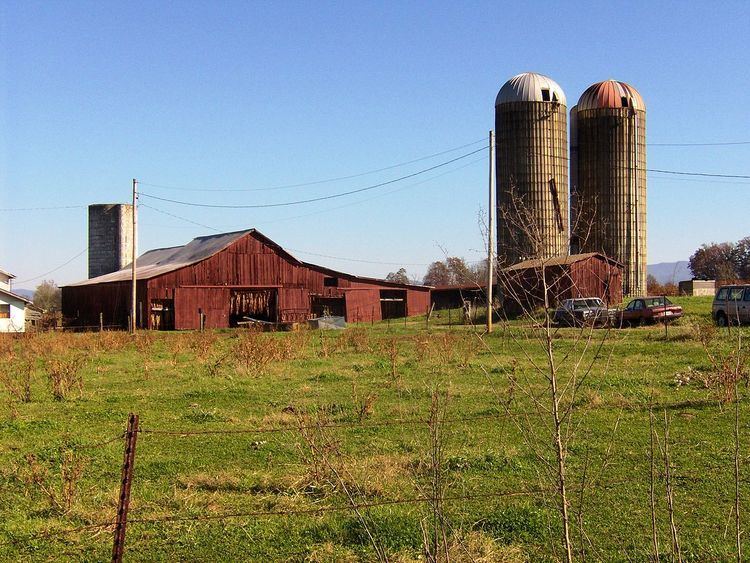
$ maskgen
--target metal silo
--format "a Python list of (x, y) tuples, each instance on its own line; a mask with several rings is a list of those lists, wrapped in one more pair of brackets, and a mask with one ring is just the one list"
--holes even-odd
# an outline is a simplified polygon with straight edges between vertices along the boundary
[(568, 179), (566, 98), (560, 86), (548, 77), (534, 73), (522, 73), (508, 80), (499, 91), (495, 104), (498, 260), (501, 265), (510, 265), (528, 258), (546, 258), (568, 253)]
[(582, 252), (600, 252), (624, 264), (623, 293), (628, 296), (645, 294), (647, 271), (646, 248), (646, 124), (645, 105), (641, 96), (633, 87), (623, 82), (608, 80), (593, 85), (587, 89), (571, 112), (571, 121), (575, 121), (576, 126), (571, 138), (572, 245)]

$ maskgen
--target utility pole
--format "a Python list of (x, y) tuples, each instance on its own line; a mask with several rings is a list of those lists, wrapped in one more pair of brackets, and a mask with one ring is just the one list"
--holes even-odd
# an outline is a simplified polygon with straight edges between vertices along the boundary
[(492, 307), (493, 299), (494, 267), (495, 239), (496, 190), (495, 157), (495, 131), (489, 131), (489, 198), (488, 221), (488, 270), (487, 289), (486, 293), (487, 299), (487, 333), (492, 332), (492, 319), (493, 311)]
[(136, 268), (137, 246), (137, 212), (138, 184), (137, 179), (132, 179), (132, 199), (133, 203), (132, 218), (132, 235), (133, 239), (132, 244), (132, 264), (132, 293), (130, 332), (135, 335), (137, 323), (136, 310), (137, 312), (137, 285)]

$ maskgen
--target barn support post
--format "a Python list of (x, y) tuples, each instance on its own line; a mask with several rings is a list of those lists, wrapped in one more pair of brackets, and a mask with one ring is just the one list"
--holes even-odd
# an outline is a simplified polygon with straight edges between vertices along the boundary
[(103, 332), (103, 324), (104, 326), (103, 319), (103, 314), (101, 311), (99, 314), (99, 332)]
[(126, 534), (127, 516), (129, 505), (136, 445), (137, 439), (139, 420), (138, 415), (131, 413), (128, 418), (128, 423), (125, 435), (125, 445), (121, 479), (121, 485), (113, 543), (112, 558), (112, 563), (121, 563), (123, 559), (124, 547)]

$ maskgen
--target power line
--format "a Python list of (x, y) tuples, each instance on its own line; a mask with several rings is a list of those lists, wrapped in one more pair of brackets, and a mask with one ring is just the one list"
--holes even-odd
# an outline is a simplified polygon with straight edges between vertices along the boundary
[(450, 149), (408, 161), (372, 170), (355, 174), (313, 181), (300, 183), (260, 188), (234, 187), (204, 187), (192, 188), (150, 183), (139, 181), (139, 185), (149, 186), (168, 190), (189, 191), (226, 191), (231, 192), (254, 191), (271, 191), (316, 185), (356, 178), (389, 170), (430, 159), (463, 149), (477, 144), (481, 142), (486, 143), (486, 139), (481, 139)]
[[(430, 177), (420, 181), (405, 185), (393, 190), (387, 191), (377, 195), (321, 210), (281, 218), (268, 221), (261, 221), (260, 226), (328, 213), (348, 207), (358, 205), (415, 187), (454, 173), (477, 163), (486, 160), (484, 156), (452, 169)], [(182, 216), (162, 210), (146, 204), (140, 203), (139, 205), (147, 207), (153, 210), (191, 224), (205, 227), (215, 231), (247, 228), (247, 224), (222, 225), (219, 229), (215, 227), (200, 224), (193, 221)]]
[(148, 208), (161, 214), (175, 218), (192, 224), (198, 226), (206, 228), (210, 230), (216, 231), (220, 231), (220, 229), (200, 223), (172, 213), (164, 211), (144, 203), (140, 203), (139, 206)]
[(714, 146), (727, 146), (750, 145), (750, 141), (738, 141), (736, 142), (720, 142), (698, 143), (647, 143), (647, 146), (678, 147), (691, 147)]
[(64, 263), (59, 266), (43, 274), (27, 279), (13, 282), (16, 284), (27, 283), (25, 282), (33, 281), (46, 276), (66, 266), (82, 255), (88, 250), (88, 246)]
[(83, 205), (68, 205), (64, 206), (59, 206), (37, 207), (15, 208), (0, 208), (0, 211), (39, 211), (50, 210), (71, 209), (86, 208), (89, 206)]
[(750, 175), (722, 174), (711, 173), (695, 172), (689, 172), (668, 170), (658, 169), (648, 169), (647, 167), (646, 171), (667, 174), (687, 176), (710, 177), (723, 178), (746, 179), (750, 179)]
[(304, 204), (333, 199), (367, 191), (408, 179), (442, 167), (468, 157), (481, 151), (486, 151), (486, 146), (476, 150), (425, 169), (384, 182), (357, 189), (330, 195), (294, 201), (268, 204), (240, 205), (205, 204), (192, 202), (188, 202), (155, 196), (141, 192), (139, 195), (152, 199), (188, 206), (210, 208), (249, 209), (281, 207)]

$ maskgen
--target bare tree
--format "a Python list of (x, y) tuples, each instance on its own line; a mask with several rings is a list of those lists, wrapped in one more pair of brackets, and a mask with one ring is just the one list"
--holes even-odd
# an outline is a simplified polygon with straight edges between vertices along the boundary
[[(605, 351), (609, 328), (596, 332), (593, 326), (583, 326), (573, 333), (573, 347), (560, 347), (557, 339), (559, 328), (553, 323), (554, 305), (564, 296), (569, 294), (574, 283), (569, 270), (557, 266), (560, 257), (569, 254), (569, 240), (563, 243), (550, 254), (549, 239), (540, 223), (522, 199), (514, 197), (505, 206), (506, 211), (497, 221), (502, 224), (506, 242), (516, 247), (500, 255), (499, 260), (516, 255), (532, 260), (535, 267), (521, 274), (507, 263), (499, 263), (498, 284), (506, 307), (496, 311), (507, 326), (507, 333), (518, 357), (522, 358), (532, 367), (532, 374), (525, 375), (525, 370), (511, 382), (514, 391), (530, 400), (539, 416), (549, 422), (543, 426), (529, 416), (513, 417), (527, 443), (540, 462), (540, 479), (550, 479), (554, 486), (554, 500), (561, 519), (561, 541), (565, 561), (572, 562), (575, 551), (572, 538), (572, 513), (569, 478), (569, 446), (582, 422), (582, 417), (574, 417), (577, 398), (594, 367), (600, 363), (605, 371), (610, 358)], [(605, 459), (597, 472), (586, 461), (581, 480), (576, 513), (581, 541), (585, 538), (583, 508), (585, 488), (594, 486), (607, 466)], [(508, 310), (517, 313), (520, 323), (509, 325)], [(544, 394), (538, 392), (540, 379), (544, 384)], [(573, 229), (578, 233), (586, 233), (586, 229)], [(537, 359), (540, 351), (543, 361)]]

